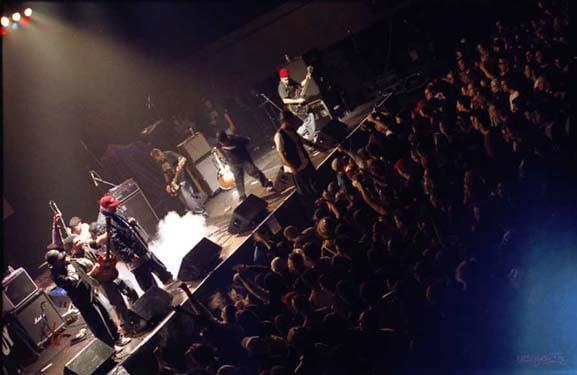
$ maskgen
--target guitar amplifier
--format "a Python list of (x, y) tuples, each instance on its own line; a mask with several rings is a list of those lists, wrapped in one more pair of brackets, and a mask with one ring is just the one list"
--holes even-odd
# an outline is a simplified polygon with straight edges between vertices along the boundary
[(198, 161), (196, 161), (195, 166), (198, 172), (202, 177), (208, 189), (206, 192), (209, 196), (213, 196), (221, 190), (220, 186), (218, 182), (218, 175), (217, 162), (214, 155), (210, 153)]
[[(133, 179), (128, 179), (116, 187), (109, 190), (109, 194), (120, 200), (120, 204), (117, 209), (117, 211), (127, 217), (132, 217), (136, 219), (145, 233), (141, 233), (147, 241), (157, 233), (157, 225), (159, 221), (158, 217), (148, 200), (137, 184)], [(105, 225), (105, 221), (104, 217), (100, 212), (98, 219), (98, 223)]]
[(203, 134), (198, 133), (188, 138), (179, 144), (177, 146), (178, 150), (185, 154), (191, 162), (196, 162), (211, 152), (211, 148)]
[[(36, 345), (41, 346), (47, 340), (51, 338), (53, 334), (66, 325), (64, 320), (48, 296), (41, 290), (37, 290), (34, 294), (12, 312), (10, 315), (11, 320), (16, 322), (21, 326), (28, 336)], [(46, 319), (43, 318), (44, 314)]]
[(22, 268), (18, 268), (3, 279), (2, 286), (2, 311), (10, 311), (17, 308), (21, 305), (38, 290), (38, 287), (26, 271)]

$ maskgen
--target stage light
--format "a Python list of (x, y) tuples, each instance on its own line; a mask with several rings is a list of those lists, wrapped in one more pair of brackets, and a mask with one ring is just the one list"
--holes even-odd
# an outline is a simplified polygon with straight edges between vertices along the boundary
[(19, 26), (18, 23), (13, 23), (10, 25), (10, 29), (11, 28), (14, 30), (16, 30), (18, 27)]
[(28, 25), (30, 21), (30, 17), (25, 16), (21, 18), (20, 24), (24, 25)]
[(32, 10), (31, 8), (27, 8), (24, 10), (24, 14), (26, 17), (30, 17), (32, 14)]
[(20, 21), (21, 17), (20, 13), (18, 12), (17, 12), (12, 15), (12, 17), (13, 21), (17, 22)]
[(0, 21), (2, 26), (4, 27), (8, 27), (10, 23), (10, 21), (8, 17), (3, 16)]
[(1, 26), (0, 29), (0, 35), (3, 36), (7, 35), (9, 31), (8, 27)]

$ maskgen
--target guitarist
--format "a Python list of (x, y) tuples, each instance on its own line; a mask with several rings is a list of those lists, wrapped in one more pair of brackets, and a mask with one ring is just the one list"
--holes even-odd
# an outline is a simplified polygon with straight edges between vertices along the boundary
[(105, 343), (111, 346), (126, 343), (119, 341), (120, 337), (117, 328), (105, 307), (103, 302), (93, 286), (89, 282), (85, 282), (85, 275), (90, 272), (91, 262), (87, 261), (72, 260), (71, 258), (67, 257), (65, 252), (58, 249), (52, 248), (46, 252), (45, 259), (50, 266), (52, 278), (56, 285), (64, 289), (74, 305), (79, 311), (89, 328), (96, 337)]
[(61, 221), (58, 212), (53, 216), (53, 223), (52, 240), (55, 248), (63, 248), (70, 258), (85, 267), (87, 276), (90, 277), (90, 284), (104, 294), (109, 301), (116, 315), (120, 321), (121, 333), (132, 333), (132, 327), (128, 307), (122, 295), (126, 294), (131, 303), (138, 299), (136, 291), (128, 285), (127, 281), (120, 279), (116, 277), (111, 280), (99, 279), (94, 279), (97, 273), (99, 255), (97, 250), (91, 249), (87, 241), (83, 240), (79, 235), (73, 234), (62, 241), (61, 233), (58, 229)]
[[(148, 249), (148, 244), (138, 230), (139, 226), (135, 219), (126, 217), (116, 211), (120, 203), (119, 200), (109, 195), (104, 195), (100, 200), (100, 211), (104, 216), (112, 218), (110, 231), (112, 251), (119, 261), (124, 262), (128, 268), (133, 274), (141, 289), (144, 291), (157, 284), (152, 274), (156, 274), (164, 285), (174, 282), (172, 275), (167, 269), (165, 265)], [(96, 245), (102, 245), (107, 243), (108, 233), (104, 233), (97, 238)]]
[(286, 67), (279, 70), (279, 75), (280, 81), (278, 87), (278, 93), (281, 99), (288, 109), (304, 123), (297, 130), (300, 135), (309, 141), (316, 142), (318, 132), (315, 119), (314, 114), (308, 111), (307, 107), (303, 105), (306, 100), (303, 95), (312, 79), (312, 67), (307, 67), (307, 74), (305, 78), (300, 84), (294, 81), (289, 78), (289, 71)]
[(187, 160), (184, 156), (172, 151), (163, 151), (155, 147), (150, 154), (151, 158), (160, 164), (166, 184), (166, 190), (172, 197), (178, 197), (185, 207), (193, 213), (206, 216), (207, 213), (203, 205), (206, 197), (203, 193), (196, 193), (190, 180), (186, 173), (185, 167)]

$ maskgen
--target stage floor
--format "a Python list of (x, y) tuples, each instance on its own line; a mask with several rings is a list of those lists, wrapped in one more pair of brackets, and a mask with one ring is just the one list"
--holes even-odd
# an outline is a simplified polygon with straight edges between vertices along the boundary
[[(250, 236), (250, 232), (240, 235), (232, 235), (226, 231), (234, 209), (238, 204), (238, 195), (235, 188), (227, 191), (222, 191), (209, 199), (206, 204), (208, 215), (206, 222), (207, 237), (222, 247), (221, 259), (222, 263)], [(70, 338), (62, 338), (58, 346), (52, 346), (40, 352), (38, 359), (24, 370), (24, 374), (51, 374), (58, 375), (62, 374), (66, 363), (91, 342), (94, 336), (89, 332), (87, 338), (80, 342), (74, 344), (70, 344)], [(270, 145), (254, 149), (252, 153), (256, 165), (273, 181), (281, 165), (279, 157), (271, 139)], [(246, 195), (253, 194), (266, 200), (270, 212), (274, 211), (293, 191), (294, 187), (281, 192), (268, 192), (254, 179), (246, 175), (245, 180)], [(153, 329), (134, 339), (117, 354), (115, 360), (120, 363), (129, 356), (141, 345), (157, 333), (157, 329)], [(370, 111), (373, 104), (377, 103), (380, 98), (370, 102), (356, 108), (354, 112), (349, 113), (342, 121), (346, 123), (351, 130), (363, 120)], [(182, 303), (186, 298), (177, 281), (166, 289), (173, 297), (172, 305), (176, 306)], [(315, 152), (310, 155), (316, 168), (331, 154), (332, 150), (324, 152)], [(80, 316), (77, 321), (67, 328), (65, 332), (74, 336), (76, 332), (86, 326)], [(193, 293), (201, 282), (187, 283)], [(52, 286), (46, 286), (44, 290), (49, 290)], [(40, 370), (50, 366), (44, 372)]]

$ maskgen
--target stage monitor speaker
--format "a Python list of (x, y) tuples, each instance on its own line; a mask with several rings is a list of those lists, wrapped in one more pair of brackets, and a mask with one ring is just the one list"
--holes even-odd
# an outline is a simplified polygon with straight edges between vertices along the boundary
[(116, 350), (95, 337), (90, 343), (75, 356), (65, 365), (64, 374), (77, 375), (88, 375), (105, 374), (114, 367), (115, 364), (112, 358)]
[(334, 147), (345, 139), (349, 135), (349, 130), (346, 124), (340, 121), (333, 119), (321, 129), (318, 135), (317, 139), (317, 143), (320, 147), (329, 148)]
[(250, 193), (250, 195), (236, 207), (233, 213), (229, 224), (228, 231), (233, 234), (241, 233), (250, 230), (266, 217), (268, 213), (266, 201)]
[(178, 144), (177, 148), (188, 157), (190, 161), (195, 162), (201, 159), (211, 152), (211, 148), (203, 134), (198, 133), (188, 138), (179, 144)]
[(220, 254), (222, 249), (219, 245), (206, 238), (202, 238), (183, 258), (180, 267), (177, 279), (183, 281), (194, 281), (202, 279), (208, 275), (220, 258)]
[(130, 308), (131, 311), (147, 322), (147, 325), (151, 326), (165, 317), (171, 310), (172, 297), (171, 294), (156, 286), (151, 286)]
[(22, 304), (11, 312), (11, 318), (19, 324), (24, 330), (32, 342), (39, 346), (52, 337), (53, 333), (58, 331), (65, 326), (65, 321), (59, 313), (57, 309), (47, 295), (41, 290), (37, 290), (33, 295)]
[(209, 196), (213, 196), (215, 194), (220, 191), (220, 187), (218, 183), (218, 178), (217, 174), (218, 172), (216, 159), (212, 153), (210, 153), (204, 157), (196, 162), (195, 166), (197, 170), (202, 177), (210, 191), (205, 191)]
[(18, 268), (4, 278), (2, 284), (2, 292), (3, 296), (2, 311), (10, 311), (16, 308), (26, 301), (26, 300), (38, 290), (37, 286), (26, 271), (22, 268)]

